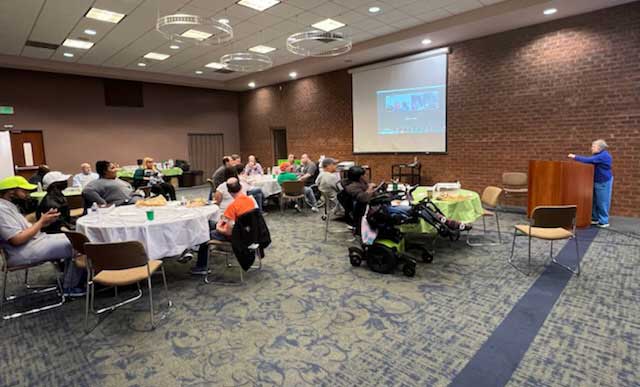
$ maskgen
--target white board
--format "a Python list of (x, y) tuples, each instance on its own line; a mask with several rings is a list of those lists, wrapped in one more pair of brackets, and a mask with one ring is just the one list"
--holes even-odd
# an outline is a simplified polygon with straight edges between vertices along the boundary
[(6, 131), (0, 131), (0, 179), (14, 175), (14, 170), (10, 137), (10, 132)]

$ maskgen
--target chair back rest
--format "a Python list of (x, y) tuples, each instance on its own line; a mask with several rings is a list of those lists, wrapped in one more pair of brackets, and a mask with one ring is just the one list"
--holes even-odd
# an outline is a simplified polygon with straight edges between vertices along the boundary
[(69, 240), (74, 250), (80, 254), (86, 254), (85, 248), (85, 244), (90, 242), (86, 236), (80, 232), (63, 229), (62, 231), (66, 236)]
[(489, 186), (484, 189), (481, 198), (482, 203), (489, 207), (493, 208), (497, 207), (499, 198), (502, 192), (501, 188), (493, 186)]
[(103, 270), (120, 270), (133, 268), (143, 266), (148, 263), (148, 258), (145, 249), (141, 242), (137, 241), (125, 241), (127, 242), (104, 243), (85, 243), (85, 250), (89, 260), (96, 273)]
[(286, 181), (282, 183), (282, 189), (283, 193), (287, 196), (294, 196), (303, 195), (304, 193), (304, 182), (302, 181)]
[(573, 230), (575, 226), (577, 210), (577, 205), (566, 205), (562, 206), (539, 206), (535, 208), (532, 213), (532, 227), (553, 228), (561, 227), (569, 230)]
[(504, 186), (513, 187), (521, 187), (528, 186), (528, 178), (526, 173), (520, 172), (506, 172), (502, 174), (502, 182)]
[(212, 191), (215, 192), (217, 188), (217, 187), (214, 186), (214, 183), (212, 179), (207, 179), (207, 183), (209, 184)]

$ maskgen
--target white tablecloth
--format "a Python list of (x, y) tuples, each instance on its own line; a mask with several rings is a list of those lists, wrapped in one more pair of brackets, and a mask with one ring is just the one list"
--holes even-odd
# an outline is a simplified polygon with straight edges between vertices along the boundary
[(281, 188), (276, 179), (269, 175), (263, 175), (259, 176), (253, 176), (248, 179), (248, 182), (252, 185), (257, 188), (261, 188), (263, 192), (265, 197), (268, 197), (272, 195), (278, 194), (281, 192)]
[(100, 209), (98, 214), (90, 214), (77, 219), (76, 229), (87, 236), (91, 242), (115, 242), (137, 240), (143, 243), (150, 259), (158, 259), (178, 255), (186, 249), (210, 240), (208, 219), (216, 220), (219, 216), (219, 208), (215, 204), (203, 207), (189, 208), (178, 206), (153, 207), (155, 217), (153, 221), (148, 221), (146, 217), (147, 208), (138, 208), (134, 206), (124, 206), (107, 209)]

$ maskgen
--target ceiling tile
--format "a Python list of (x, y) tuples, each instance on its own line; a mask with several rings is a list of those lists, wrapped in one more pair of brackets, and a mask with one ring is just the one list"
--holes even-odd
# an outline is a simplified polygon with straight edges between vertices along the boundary
[(302, 9), (307, 10), (313, 9), (313, 8), (317, 7), (320, 2), (321, 1), (315, 0), (287, 0), (287, 3)]
[(414, 16), (418, 14), (422, 14), (431, 11), (444, 7), (453, 3), (456, 0), (431, 0), (427, 1), (423, 0), (421, 0), (399, 7), (397, 9), (408, 15)]
[(470, 11), (479, 8), (483, 6), (478, 0), (458, 0), (447, 6), (446, 5), (445, 9), (453, 14), (458, 14)]
[(417, 14), (414, 16), (426, 22), (430, 22), (446, 18), (453, 15), (450, 12), (444, 9), (439, 9), (437, 10), (433, 10), (429, 12), (422, 14)]
[(54, 54), (55, 50), (51, 49), (37, 47), (25, 46), (20, 56), (42, 59), (48, 59)]
[(49, 0), (44, 5), (32, 31), (30, 36), (30, 40), (56, 44), (60, 44), (68, 35), (75, 25), (84, 15), (90, 7), (93, 1), (91, 0)]
[(338, 20), (340, 15), (348, 12), (350, 10), (336, 3), (330, 2), (326, 2), (310, 10), (314, 13), (327, 18), (332, 18)]
[(265, 13), (277, 16), (283, 18), (291, 18), (304, 12), (304, 10), (300, 8), (294, 6), (287, 3), (282, 3), (282, 2), (264, 11)]
[(2, 28), (0, 35), (0, 52), (4, 54), (15, 55), (19, 55), (23, 48), (25, 42), (28, 38), (29, 33), (45, 0), (4, 0), (0, 2), (0, 24)]

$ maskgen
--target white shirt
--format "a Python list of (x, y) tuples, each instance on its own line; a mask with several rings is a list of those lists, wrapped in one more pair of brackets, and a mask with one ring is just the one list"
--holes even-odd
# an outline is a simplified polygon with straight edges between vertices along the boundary
[(79, 173), (75, 175), (74, 174), (72, 185), (74, 187), (79, 187), (82, 189), (90, 182), (99, 178), (98, 174), (94, 172), (90, 172), (89, 174)]
[[(221, 203), (219, 203), (220, 212), (224, 212), (229, 205), (234, 199), (228, 191), (227, 187), (226, 182), (221, 184), (217, 187), (216, 191), (222, 193), (222, 198)], [(247, 183), (241, 180), (240, 182), (242, 189), (240, 190), (246, 194), (249, 189), (252, 187)]]

